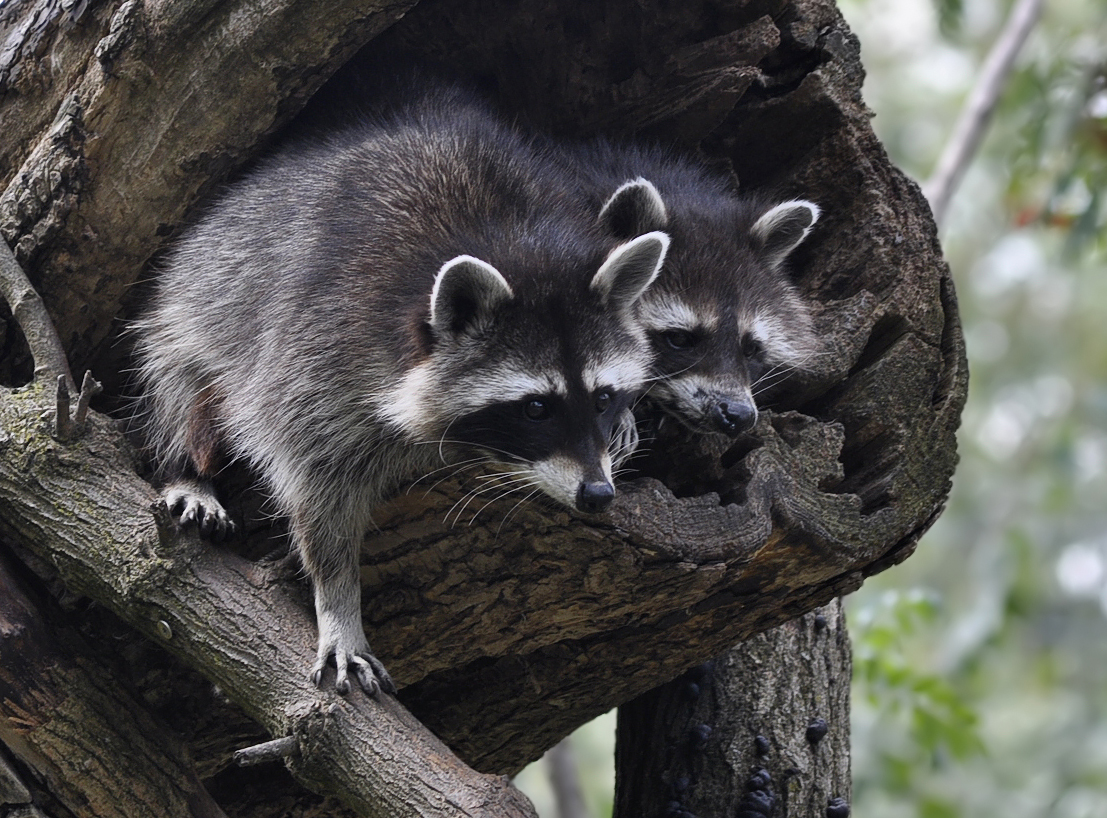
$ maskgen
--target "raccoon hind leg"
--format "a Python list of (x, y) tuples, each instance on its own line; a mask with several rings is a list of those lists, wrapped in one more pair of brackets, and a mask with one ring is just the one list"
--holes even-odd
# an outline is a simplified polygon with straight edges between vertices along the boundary
[(220, 541), (235, 531), (234, 522), (217, 498), (212, 479), (223, 463), (223, 443), (217, 421), (219, 395), (213, 387), (207, 387), (200, 392), (189, 412), (185, 434), (187, 461), (179, 462), (175, 468), (164, 470), (170, 472), (163, 495), (170, 513), (182, 529), (195, 525), (202, 536)]

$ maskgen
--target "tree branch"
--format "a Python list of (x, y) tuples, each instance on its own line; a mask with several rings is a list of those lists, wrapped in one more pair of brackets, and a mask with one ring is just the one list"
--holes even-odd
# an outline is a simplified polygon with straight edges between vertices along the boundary
[(61, 446), (40, 427), (44, 391), (33, 388), (0, 396), (0, 412), (5, 438), (0, 455), (0, 509), (5, 536), (53, 565), (70, 590), (90, 596), (206, 675), (275, 736), (295, 736), (299, 752), (289, 767), (307, 787), (336, 794), (362, 815), (389, 818), (459, 816), (533, 816), (526, 800), (499, 777), (474, 774), (389, 696), (376, 702), (358, 694), (347, 700), (315, 689), (308, 679), (314, 633), (309, 614), (281, 587), (272, 587), (264, 570), (189, 538), (162, 545), (149, 509), (156, 503), (153, 491), (134, 474), (130, 452), (107, 419), (90, 412), (87, 434), (79, 445)]
[(1018, 0), (986, 58), (977, 81), (969, 95), (931, 176), (924, 185), (924, 192), (930, 202), (936, 222), (942, 224), (951, 199), (980, 145), (995, 108), (1005, 87), (1017, 56), (1040, 15), (1043, 0)]
[[(154, 815), (170, 818), (226, 818), (222, 810), (212, 801), (166, 726), (157, 722), (96, 659), (76, 636), (57, 624), (58, 617), (47, 617), (29, 597), (9, 569), (5, 554), (0, 555), (0, 738), (76, 816), (103, 818), (109, 814), (121, 818), (147, 818)], [(71, 774), (75, 766), (81, 769), (80, 775)]]
[(7, 243), (0, 239), (0, 293), (7, 302), (15, 319), (22, 329), (35, 362), (35, 378), (55, 382), (60, 377), (64, 377), (64, 385), (71, 391), (76, 391), (65, 353), (57, 332), (41, 298), (30, 283)]

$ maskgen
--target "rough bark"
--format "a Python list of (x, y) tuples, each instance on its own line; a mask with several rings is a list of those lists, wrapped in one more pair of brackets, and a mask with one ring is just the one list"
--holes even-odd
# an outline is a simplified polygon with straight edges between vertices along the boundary
[(54, 315), (75, 369), (82, 370), (113, 328), (123, 298), (165, 236), (174, 232), (190, 207), (236, 167), (253, 156), (264, 139), (283, 124), (356, 48), (400, 17), (414, 2), (251, 0), (125, 0), (121, 2), (22, 0), (6, 4), (0, 15), (0, 133), (0, 234), (13, 248), (19, 261), (34, 270), (33, 282)]
[(22, 587), (0, 554), (0, 741), (47, 783), (51, 792), (75, 815), (90, 818), (143, 818), (154, 815), (170, 818), (226, 818), (202, 786), (179, 741), (174, 740), (166, 727), (150, 717), (145, 707), (98, 664), (101, 660), (73, 633), (48, 618)]
[(529, 803), (499, 777), (474, 774), (389, 696), (376, 701), (358, 695), (347, 700), (316, 690), (307, 678), (314, 639), (309, 613), (282, 588), (273, 590), (267, 570), (236, 556), (175, 535), (164, 508), (155, 516), (156, 493), (135, 474), (132, 453), (107, 419), (93, 414), (85, 437), (69, 443), (55, 441), (44, 431), (41, 398), (51, 393), (33, 385), (0, 401), (3, 435), (0, 439), (0, 493), (4, 496), (1, 534), (53, 568), (69, 589), (94, 599), (203, 673), (274, 736), (296, 736), (298, 752), (288, 761), (295, 776), (309, 787), (338, 795), (360, 815), (399, 818), (406, 816), (533, 816)]
[(616, 760), (617, 780), (615, 818), (660, 815), (682, 818), (737, 815), (752, 818), (847, 818), (850, 803), (849, 716), (850, 649), (840, 599), (757, 637), (619, 708)]
[[(827, 0), (705, 0), (583, 5), (572, 0), (424, 0), (369, 46), (376, 57), (415, 52), (482, 79), (522, 121), (563, 134), (630, 132), (695, 149), (735, 172), (741, 186), (812, 198), (826, 214), (794, 259), (800, 287), (813, 302), (825, 350), (812, 374), (790, 384), (752, 434), (726, 446), (661, 425), (638, 478), (624, 486), (614, 509), (599, 522), (509, 498), (454, 520), (464, 490), (458, 478), (415, 489), (386, 508), (364, 558), (365, 623), (375, 649), (401, 685), (401, 701), (468, 763), (484, 771), (514, 772), (584, 721), (755, 635), (824, 604), (910, 554), (947, 495), (967, 374), (953, 288), (919, 189), (892, 167), (867, 122), (856, 41)], [(212, 188), (250, 157), (354, 48), (400, 17), (410, 4), (377, 5), (366, 15), (347, 4), (128, 2), (80, 4), (23, 0), (0, 12), (0, 178), (0, 230), (42, 294), (73, 364), (93, 361), (98, 375), (117, 394), (127, 347), (103, 343), (130, 308), (125, 296), (165, 241)], [(344, 701), (317, 693), (304, 683), (314, 637), (303, 585), (222, 549), (160, 542), (148, 509), (155, 495), (138, 475), (116, 426), (92, 412), (86, 436), (64, 443), (52, 440), (42, 420), (53, 400), (38, 388), (4, 395), (0, 466), (1, 533), (28, 559), (113, 611), (155, 643), (160, 619), (175, 635), (164, 647), (219, 686), (238, 706), (211, 705), (191, 728), (160, 713), (187, 737), (204, 779), (228, 775), (224, 760), (257, 721), (272, 736), (297, 735), (302, 756), (291, 764), (299, 779), (376, 815), (366, 798), (397, 798), (413, 768), (446, 791), (433, 768), (442, 763), (480, 800), (506, 797), (498, 782), (464, 770), (393, 702)], [(230, 500), (249, 537), (233, 547), (253, 557), (282, 535), (248, 490)], [(189, 674), (164, 661), (144, 683), (170, 688)], [(394, 815), (415, 814), (422, 806), (396, 802)]]

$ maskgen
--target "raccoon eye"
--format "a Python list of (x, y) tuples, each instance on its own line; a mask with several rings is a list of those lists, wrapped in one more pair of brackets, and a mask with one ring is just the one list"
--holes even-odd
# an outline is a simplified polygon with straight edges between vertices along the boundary
[(606, 391), (602, 391), (596, 395), (595, 402), (595, 406), (597, 413), (603, 414), (610, 406), (612, 399), (610, 393)]
[(684, 350), (694, 348), (699, 342), (699, 338), (692, 332), (685, 330), (675, 329), (663, 332), (662, 337), (672, 349)]
[(747, 335), (743, 339), (741, 346), (741, 352), (747, 358), (756, 358), (761, 356), (764, 352), (764, 348), (761, 342), (751, 336)]
[(530, 420), (535, 421), (546, 420), (550, 415), (550, 410), (546, 402), (538, 399), (532, 399), (527, 401), (523, 408), (524, 415)]

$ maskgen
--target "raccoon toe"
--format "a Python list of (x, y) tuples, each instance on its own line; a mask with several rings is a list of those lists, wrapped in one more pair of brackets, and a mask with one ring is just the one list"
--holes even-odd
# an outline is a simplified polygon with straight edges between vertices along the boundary
[(165, 490), (164, 499), (170, 513), (182, 529), (195, 525), (202, 536), (219, 542), (235, 531), (235, 525), (210, 488), (197, 481), (183, 481), (172, 485)]
[(220, 542), (234, 534), (236, 528), (235, 524), (220, 504), (214, 508), (203, 507), (199, 516), (199, 528), (201, 535), (216, 542)]
[(316, 687), (323, 687), (323, 673), (330, 657), (334, 657), (336, 667), (335, 688), (340, 695), (348, 695), (352, 686), (350, 680), (351, 673), (366, 694), (375, 698), (383, 691), (392, 694), (396, 694), (396, 686), (381, 662), (368, 651), (357, 653), (335, 650), (332, 654), (318, 659), (312, 669), (311, 678)]
[(376, 696), (380, 690), (390, 694), (395, 695), (397, 691), (395, 684), (381, 662), (371, 653), (351, 656), (350, 661), (361, 685), (366, 692), (370, 692), (370, 686), (375, 690), (369, 694)]

